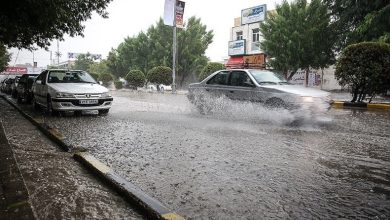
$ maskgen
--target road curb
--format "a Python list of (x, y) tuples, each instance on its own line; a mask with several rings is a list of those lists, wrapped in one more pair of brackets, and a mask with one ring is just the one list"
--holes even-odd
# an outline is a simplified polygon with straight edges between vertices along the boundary
[(70, 144), (70, 141), (65, 137), (56, 129), (51, 127), (39, 119), (37, 119), (24, 112), (21, 108), (14, 103), (14, 102), (3, 95), (1, 95), (1, 97), (15, 108), (24, 117), (37, 127), (43, 133), (51, 140), (60, 146), (62, 150), (66, 151), (67, 152), (71, 152), (74, 148), (72, 144)]
[(91, 170), (108, 183), (117, 191), (124, 197), (139, 207), (147, 213), (147, 217), (154, 219), (177, 220), (184, 220), (184, 218), (175, 213), (171, 211), (160, 202), (150, 196), (144, 192), (139, 188), (133, 184), (129, 182), (120, 176), (107, 166), (88, 153), (86, 152), (78, 152), (74, 154), (74, 158), (81, 163)]
[(338, 101), (336, 101), (332, 103), (332, 106), (335, 108), (351, 108), (368, 109), (386, 109), (390, 110), (390, 103), (357, 103)]
[(26, 113), (18, 106), (14, 102), (3, 95), (0, 94), (0, 96), (16, 109), (51, 140), (59, 145), (61, 149), (67, 152), (73, 152), (73, 158), (83, 164), (95, 174), (101, 178), (118, 192), (123, 197), (133, 204), (140, 208), (145, 213), (147, 217), (152, 219), (173, 220), (184, 220), (183, 217), (171, 211), (160, 202), (142, 191), (142, 190), (133, 184), (127, 181), (116, 173), (110, 168), (87, 152), (75, 151), (79, 149), (74, 148), (70, 141), (65, 137), (56, 129), (49, 126), (39, 119), (33, 117)]

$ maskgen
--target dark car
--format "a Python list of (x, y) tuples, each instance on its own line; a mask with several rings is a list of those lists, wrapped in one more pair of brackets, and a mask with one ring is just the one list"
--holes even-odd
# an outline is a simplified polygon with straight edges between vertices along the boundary
[(17, 88), (19, 80), (21, 77), (22, 76), (17, 76), (13, 79), (15, 79), (11, 86), (11, 94), (13, 98), (16, 98), (17, 96)]
[(35, 79), (39, 74), (23, 74), (19, 80), (19, 82), (17, 88), (16, 87), (17, 93), (17, 102), (20, 103), (24, 102), (25, 103), (30, 103), (32, 99), (33, 94), (32, 91), (32, 86)]
[(4, 83), (3, 88), (3, 92), (8, 93), (6, 94), (11, 94), (12, 89), (12, 85), (15, 79), (13, 78), (8, 78)]

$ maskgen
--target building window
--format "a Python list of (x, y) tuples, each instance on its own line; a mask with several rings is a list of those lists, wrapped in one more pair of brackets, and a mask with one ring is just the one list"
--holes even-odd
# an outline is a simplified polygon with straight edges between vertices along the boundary
[(253, 29), (252, 32), (252, 42), (259, 42), (259, 28), (255, 28), (257, 29)]
[(241, 31), (237, 32), (236, 33), (236, 40), (242, 40), (243, 38), (243, 32)]

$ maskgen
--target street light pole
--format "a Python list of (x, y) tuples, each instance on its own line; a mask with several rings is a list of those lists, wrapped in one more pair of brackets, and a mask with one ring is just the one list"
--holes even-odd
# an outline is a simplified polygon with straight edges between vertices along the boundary
[(176, 93), (176, 85), (175, 81), (176, 69), (176, 53), (177, 49), (176, 47), (177, 35), (176, 18), (176, 0), (174, 4), (174, 9), (173, 34), (173, 53), (172, 70), (172, 81), (173, 79), (172, 86), (172, 93)]

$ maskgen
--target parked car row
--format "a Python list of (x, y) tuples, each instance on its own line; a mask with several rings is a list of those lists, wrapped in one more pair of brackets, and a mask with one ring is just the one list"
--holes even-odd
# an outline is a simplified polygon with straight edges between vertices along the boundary
[(76, 114), (80, 114), (84, 110), (98, 110), (99, 114), (107, 114), (112, 105), (113, 99), (109, 93), (108, 89), (102, 86), (93, 79), (87, 72), (79, 70), (52, 69), (46, 70), (39, 74), (25, 74), (17, 79), (18, 82), (15, 86), (15, 92), (12, 92), (12, 85), (17, 80), (9, 78), (4, 80), (1, 85), (1, 91), (11, 95), (16, 98), (18, 103), (32, 103), (35, 109), (45, 108), (48, 113), (55, 115), (62, 112), (68, 111), (72, 111)]

